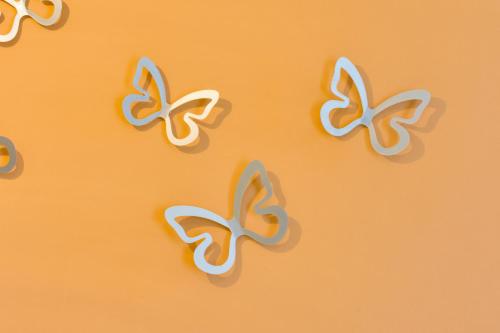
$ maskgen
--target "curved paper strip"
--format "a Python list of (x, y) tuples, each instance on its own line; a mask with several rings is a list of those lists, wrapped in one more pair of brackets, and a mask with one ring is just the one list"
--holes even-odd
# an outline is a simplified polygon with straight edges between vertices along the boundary
[(411, 101), (419, 101), (419, 103), (414, 114), (411, 118), (405, 118), (398, 116), (396, 116), (390, 120), (390, 127), (395, 130), (399, 137), (399, 141), (391, 147), (385, 147), (381, 145), (378, 139), (374, 125), (371, 122), (368, 126), (370, 136), (370, 140), (372, 145), (376, 151), (383, 155), (389, 156), (397, 154), (403, 150), (409, 145), (410, 137), (408, 130), (401, 125), (403, 124), (410, 125), (416, 123), (420, 118), (423, 112), (429, 103), (431, 98), (430, 93), (424, 90), (411, 90), (391, 97), (375, 108), (374, 112), (374, 116), (395, 105)]
[[(371, 121), (370, 112), (366, 90), (364, 82), (359, 72), (349, 59), (342, 57), (336, 63), (330, 89), (335, 96), (340, 98), (340, 100), (332, 100), (325, 102), (320, 111), (321, 121), (323, 126), (327, 132), (334, 136), (343, 136), (349, 133), (356, 127), (362, 124), (365, 124)], [(341, 77), (342, 71), (345, 71), (352, 80), (359, 94), (360, 99), (363, 112), (362, 116), (343, 127), (339, 128), (332, 125), (330, 119), (330, 114), (335, 110), (348, 108), (350, 104), (350, 100), (347, 96), (340, 92), (338, 87)]]
[(277, 205), (273, 205), (268, 207), (262, 207), (272, 196), (273, 192), (272, 185), (264, 166), (260, 161), (252, 161), (247, 167), (241, 176), (236, 190), (234, 202), (234, 220), (238, 222), (238, 227), (240, 225), (242, 201), (246, 190), (250, 184), (253, 178), (256, 174), (260, 175), (262, 184), (266, 192), (265, 196), (260, 200), (257, 203), (254, 209), (257, 214), (262, 215), (272, 215), (277, 218), (279, 227), (277, 233), (271, 237), (264, 237), (252, 231), (242, 227), (242, 233), (262, 244), (269, 245), (275, 244), (281, 240), (284, 236), (288, 225), (288, 217), (283, 208)]
[[(271, 245), (280, 241), (283, 237), (286, 231), (288, 222), (288, 217), (284, 209), (276, 205), (263, 208), (263, 204), (272, 196), (272, 186), (262, 163), (258, 161), (254, 161), (247, 166), (240, 178), (236, 191), (234, 205), (235, 215), (231, 220), (227, 220), (216, 214), (208, 210), (193, 206), (174, 206), (166, 209), (164, 215), (167, 222), (176, 232), (183, 241), (189, 244), (202, 241), (196, 248), (194, 254), (194, 260), (197, 267), (201, 270), (209, 274), (222, 274), (230, 270), (234, 264), (236, 257), (236, 243), (238, 238), (242, 236), (246, 236), (253, 239), (257, 242), (266, 245)], [(242, 200), (244, 194), (252, 179), (256, 174), (260, 175), (264, 186), (267, 192), (264, 198), (257, 203), (255, 210), (258, 214), (265, 215), (273, 215), (277, 217), (279, 225), (279, 230), (273, 237), (264, 237), (241, 226), (240, 219)], [(189, 217), (203, 218), (215, 222), (229, 230), (231, 234), (228, 257), (224, 263), (220, 265), (213, 265), (207, 262), (205, 255), (208, 248), (213, 242), (212, 236), (206, 232), (193, 237), (188, 236), (184, 229), (176, 220), (179, 217)]]
[(228, 271), (234, 264), (236, 256), (236, 241), (239, 236), (234, 233), (231, 234), (228, 257), (224, 263), (220, 265), (213, 265), (208, 262), (205, 257), (205, 254), (208, 248), (213, 242), (212, 236), (206, 232), (193, 237), (188, 236), (184, 229), (176, 220), (179, 217), (197, 217), (213, 221), (231, 230), (227, 221), (223, 218), (216, 214), (204, 209), (192, 206), (175, 206), (165, 210), (165, 218), (169, 224), (177, 233), (183, 242), (190, 244), (201, 241), (194, 251), (194, 262), (199, 269), (210, 274), (222, 274)]
[[(122, 104), (123, 112), (128, 122), (135, 126), (143, 126), (150, 123), (156, 119), (161, 118), (165, 120), (166, 132), (169, 141), (178, 146), (184, 146), (192, 143), (199, 137), (199, 127), (194, 120), (203, 120), (209, 115), (219, 100), (219, 93), (215, 90), (202, 90), (191, 93), (183, 97), (171, 104), (167, 101), (166, 92), (166, 86), (160, 71), (151, 59), (144, 57), (140, 59), (134, 78), (133, 85), (140, 93), (128, 95), (124, 100)], [(143, 118), (137, 118), (132, 113), (133, 104), (144, 102), (152, 100), (150, 94), (140, 84), (140, 80), (144, 69), (150, 73), (159, 90), (160, 96), (161, 109)], [(188, 112), (182, 118), (189, 128), (189, 133), (185, 138), (180, 138), (175, 135), (173, 129), (172, 121), (170, 117), (171, 112), (183, 105), (194, 101), (207, 99), (209, 102), (202, 113), (198, 115)]]
[[(320, 114), (322, 124), (325, 130), (330, 134), (337, 137), (346, 135), (359, 125), (364, 125), (369, 129), (370, 137), (370, 141), (375, 151), (382, 155), (388, 156), (397, 154), (408, 146), (410, 137), (408, 132), (401, 124), (413, 124), (418, 120), (429, 103), (431, 97), (430, 93), (424, 90), (413, 90), (401, 93), (390, 98), (373, 109), (369, 105), (365, 84), (359, 72), (349, 59), (342, 57), (336, 62), (334, 73), (331, 84), (331, 91), (335, 96), (340, 98), (340, 100), (330, 100), (324, 103), (321, 109)], [(408, 119), (396, 116), (390, 120), (390, 126), (397, 132), (399, 139), (397, 143), (389, 147), (385, 147), (381, 145), (377, 137), (373, 122), (374, 117), (391, 107), (398, 104), (412, 101), (418, 101), (420, 102), (413, 116)], [(338, 87), (340, 80), (342, 71), (345, 71), (352, 80), (359, 94), (362, 110), (362, 116), (352, 121), (343, 127), (338, 128), (331, 124), (330, 114), (336, 110), (348, 108), (350, 104), (350, 99), (344, 94), (340, 92)]]
[(0, 166), (0, 174), (4, 174), (8, 173), (13, 170), (16, 164), (17, 159), (17, 155), (15, 147), (11, 140), (5, 137), (0, 137), (0, 146), (2, 146), (6, 148), (9, 156), (9, 160), (7, 164), (4, 166)]
[(49, 2), (54, 8), (52, 15), (48, 18), (41, 17), (34, 12), (30, 10), (26, 7), (26, 0), (3, 0), (15, 8), (16, 12), (11, 30), (7, 34), (0, 35), (0, 42), (5, 43), (13, 40), (18, 34), (21, 21), (24, 17), (28, 16), (32, 18), (39, 24), (43, 26), (49, 26), (53, 25), (60, 19), (62, 11), (62, 0), (46, 0), (43, 2)]

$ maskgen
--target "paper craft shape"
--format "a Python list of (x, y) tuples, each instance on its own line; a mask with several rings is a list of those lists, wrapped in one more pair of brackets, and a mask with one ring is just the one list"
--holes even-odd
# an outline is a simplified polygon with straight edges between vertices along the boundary
[[(199, 137), (199, 128), (194, 120), (204, 120), (210, 113), (219, 100), (219, 92), (215, 90), (201, 90), (188, 94), (171, 104), (167, 100), (167, 95), (166, 86), (160, 71), (151, 59), (144, 57), (139, 60), (133, 84), (140, 94), (132, 94), (127, 96), (122, 103), (122, 110), (128, 122), (135, 126), (144, 126), (159, 118), (164, 119), (166, 126), (166, 133), (168, 138), (171, 143), (177, 146), (184, 146), (192, 143)], [(142, 118), (135, 117), (132, 113), (133, 106), (137, 103), (151, 101), (151, 96), (140, 84), (140, 80), (144, 70), (150, 74), (152, 79), (156, 84), (158, 88), (160, 96), (161, 109), (160, 110)], [(189, 134), (183, 138), (179, 138), (174, 134), (173, 129), (172, 121), (170, 117), (171, 112), (183, 105), (196, 100), (210, 100), (202, 113), (198, 115), (188, 112), (183, 117), (184, 122), (189, 126)]]
[[(397, 154), (403, 150), (408, 146), (410, 140), (410, 136), (404, 125), (410, 125), (416, 123), (420, 118), (423, 112), (430, 102), (431, 96), (429, 92), (421, 89), (406, 91), (389, 98), (374, 108), (370, 107), (364, 82), (359, 72), (349, 59), (342, 57), (336, 63), (333, 78), (331, 82), (331, 92), (341, 100), (330, 100), (323, 104), (320, 112), (322, 125), (327, 132), (332, 135), (338, 137), (346, 135), (358, 126), (362, 125), (368, 128), (372, 147), (380, 154), (388, 156)], [(409, 102), (412, 101), (420, 101), (411, 119), (398, 116), (394, 116), (390, 121), (390, 125), (397, 133), (399, 137), (399, 141), (393, 145), (385, 148), (378, 139), (373, 122), (373, 118), (391, 107), (401, 103)], [(362, 112), (362, 116), (354, 120), (342, 128), (333, 127), (330, 116), (335, 110), (348, 108), (350, 104), (350, 99), (339, 91), (338, 85), (340, 80), (342, 71), (345, 71), (352, 80), (354, 86), (358, 91), (361, 103)]]
[[(261, 244), (270, 245), (278, 243), (283, 237), (286, 231), (288, 223), (288, 218), (287, 214), (283, 208), (277, 205), (263, 206), (271, 197), (273, 192), (271, 183), (263, 164), (259, 161), (253, 161), (246, 168), (240, 178), (237, 186), (233, 206), (233, 212), (234, 216), (228, 220), (208, 210), (193, 206), (174, 206), (166, 209), (164, 215), (166, 220), (184, 242), (189, 244), (201, 241), (196, 248), (194, 252), (194, 262), (199, 269), (209, 274), (215, 275), (224, 273), (230, 270), (234, 263), (236, 258), (236, 242), (241, 236), (246, 236)], [(183, 228), (177, 221), (177, 217), (198, 217), (212, 221), (228, 229), (231, 233), (228, 256), (225, 262), (220, 265), (213, 265), (207, 262), (205, 255), (208, 247), (212, 244), (213, 240), (212, 236), (206, 232), (192, 237), (188, 236), (186, 232)], [(278, 226), (278, 230), (273, 237), (265, 237), (258, 234), (245, 228), (241, 224), (241, 216), (242, 202), (245, 192), (255, 175), (259, 175), (263, 186), (266, 191), (264, 198), (257, 202), (254, 211), (260, 215), (271, 215), (277, 218)]]
[(5, 137), (0, 136), (0, 147), (4, 147), (6, 148), (8, 153), (9, 159), (8, 163), (4, 166), (0, 166), (0, 174), (6, 174), (13, 170), (16, 164), (17, 155), (15, 147), (11, 140)]
[(26, 4), (27, 0), (2, 0), (15, 8), (16, 14), (10, 31), (6, 34), (0, 35), (0, 42), (3, 43), (11, 41), (16, 37), (19, 31), (20, 25), (23, 18), (27, 16), (32, 18), (39, 24), (43, 26), (49, 26), (53, 25), (60, 19), (62, 11), (62, 0), (44, 0), (45, 3), (50, 3), (54, 8), (52, 15), (48, 18), (41, 17), (34, 12), (27, 8)]

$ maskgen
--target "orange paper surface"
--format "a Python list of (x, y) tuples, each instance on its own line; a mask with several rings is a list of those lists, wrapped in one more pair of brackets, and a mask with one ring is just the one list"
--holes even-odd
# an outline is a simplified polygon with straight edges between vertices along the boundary
[[(498, 202), (500, 159), (500, 113), (498, 109), (500, 6), (497, 0), (471, 1), (317, 1), (192, 1), (120, 1), (66, 1), (62, 23), (50, 30), (26, 18), (19, 40), (0, 48), (1, 74), (0, 134), (12, 139), (20, 153), (17, 172), (0, 178), (0, 333), (103, 332), (351, 332), (493, 333), (500, 331), (500, 206)], [(176, 204), (199, 205), (229, 218), (235, 184), (246, 163), (259, 158), (270, 172), (277, 193), (275, 200), (284, 205), (291, 219), (289, 234), (280, 246), (268, 249), (248, 240), (241, 242), (236, 270), (224, 277), (208, 277), (193, 265), (191, 248), (180, 241), (163, 220), (163, 209)], [(319, 112), (322, 103), (333, 97), (328, 90), (335, 60), (346, 55), (363, 71), (373, 105), (402, 90), (421, 88), (430, 90), (434, 100), (412, 132), (412, 149), (398, 157), (386, 158), (372, 151), (365, 128), (341, 139), (330, 136), (320, 127)], [(196, 147), (178, 148), (167, 142), (161, 121), (139, 131), (125, 121), (120, 109), (121, 100), (133, 91), (132, 79), (139, 57), (150, 56), (165, 73), (173, 100), (197, 89), (217, 89), (224, 101), (204, 127), (201, 141)], [(44, 12), (41, 2), (32, 0), (30, 6)], [(0, 32), (10, 22), (7, 11)]]

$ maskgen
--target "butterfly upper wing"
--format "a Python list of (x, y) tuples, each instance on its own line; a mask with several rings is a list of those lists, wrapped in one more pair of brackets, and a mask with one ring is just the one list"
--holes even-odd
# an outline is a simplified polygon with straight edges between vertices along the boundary
[(230, 229), (228, 222), (220, 216), (210, 211), (194, 206), (174, 206), (165, 210), (164, 216), (167, 222), (174, 230), (184, 242), (189, 244), (201, 241), (196, 248), (194, 252), (194, 260), (197, 267), (201, 270), (209, 274), (222, 274), (228, 271), (233, 266), (236, 256), (236, 243), (237, 237), (232, 233), (229, 246), (229, 253), (225, 262), (220, 265), (212, 265), (206, 260), (205, 255), (208, 248), (213, 242), (212, 236), (206, 232), (200, 234), (193, 237), (189, 236), (181, 225), (177, 221), (177, 217), (196, 217), (206, 219), (217, 223), (228, 229)]
[(184, 122), (189, 126), (189, 134), (182, 138), (176, 136), (173, 131), (172, 121), (168, 115), (165, 119), (166, 123), (166, 130), (168, 138), (174, 145), (181, 146), (188, 145), (195, 141), (199, 134), (199, 127), (193, 120), (203, 120), (209, 115), (219, 100), (219, 92), (215, 90), (200, 90), (186, 95), (173, 103), (169, 112), (169, 113), (179, 107), (193, 101), (202, 100), (207, 100), (209, 101), (201, 114), (195, 114), (188, 111), (183, 117)]
[(410, 125), (416, 123), (420, 118), (423, 112), (430, 102), (431, 94), (425, 90), (411, 90), (396, 95), (389, 98), (379, 105), (374, 110), (374, 116), (378, 115), (391, 107), (401, 103), (415, 101), (419, 102), (412, 117), (410, 118), (405, 118), (398, 116), (393, 117), (390, 121), (390, 125), (397, 133), (399, 137), (399, 141), (395, 144), (389, 147), (382, 146), (378, 139), (374, 125), (370, 123), (369, 127), (371, 144), (377, 152), (383, 155), (389, 156), (397, 154), (407, 147), (409, 143), (410, 137), (407, 129), (402, 126), (403, 124)]
[(15, 147), (11, 140), (5, 137), (0, 137), (0, 146), (6, 147), (9, 158), (9, 159), (8, 163), (4, 166), (0, 166), (0, 174), (4, 174), (8, 173), (13, 170), (16, 164), (17, 155)]
[(50, 3), (54, 8), (52, 15), (50, 17), (46, 18), (40, 16), (26, 7), (26, 0), (3, 0), (7, 3), (16, 9), (16, 14), (11, 28), (9, 32), (0, 36), (0, 42), (8, 42), (13, 40), (17, 35), (19, 31), (20, 24), (23, 17), (28, 16), (32, 17), (35, 21), (41, 25), (46, 26), (50, 26), (56, 23), (60, 19), (62, 11), (62, 0), (45, 0), (44, 2)]
[[(237, 225), (240, 229), (241, 234), (247, 235), (262, 244), (271, 245), (280, 241), (285, 234), (288, 223), (288, 218), (287, 214), (283, 208), (277, 205), (272, 205), (265, 207), (264, 205), (271, 197), (273, 193), (272, 185), (266, 170), (260, 161), (252, 161), (246, 168), (241, 176), (236, 189), (234, 205), (233, 209), (235, 216), (233, 217), (234, 225)], [(240, 226), (243, 197), (252, 180), (256, 175), (260, 176), (262, 184), (266, 192), (264, 197), (258, 201), (254, 209), (257, 214), (262, 215), (271, 215), (276, 217), (279, 225), (278, 231), (271, 237), (265, 237)], [(235, 233), (239, 234), (236, 230)]]
[[(128, 122), (135, 126), (143, 126), (158, 118), (163, 118), (171, 108), (167, 101), (166, 92), (166, 87), (161, 72), (151, 59), (144, 57), (139, 60), (133, 82), (134, 88), (138, 90), (141, 94), (132, 94), (125, 97), (122, 104), (122, 110)], [(141, 86), (140, 81), (144, 70), (151, 75), (153, 81), (157, 86), (160, 96), (161, 109), (149, 115), (142, 118), (138, 118), (133, 115), (132, 110), (133, 106), (137, 103), (146, 102), (150, 101), (151, 97), (145, 88)]]
[[(54, 24), (60, 19), (62, 11), (62, 0), (43, 0), (44, 3), (50, 3), (54, 8), (51, 16), (47, 18), (45, 18), (40, 16), (34, 12), (27, 8), (26, 9), (26, 13), (31, 17), (38, 23), (43, 26), (50, 26)], [(24, 3), (25, 0), (23, 0)]]
[[(25, 0), (21, 2), (17, 2), (14, 0), (3, 0), (7, 3), (16, 9), (16, 14), (10, 30), (8, 33), (0, 35), (0, 42), (5, 43), (13, 40), (17, 35), (19, 31), (20, 22), (24, 16), (28, 15), (27, 10), (24, 3)], [(0, 11), (0, 17), (3, 15)]]
[[(345, 135), (361, 124), (365, 122), (364, 117), (369, 110), (368, 99), (364, 82), (359, 72), (352, 62), (345, 57), (341, 57), (336, 63), (333, 77), (331, 83), (331, 92), (341, 100), (330, 100), (323, 104), (320, 112), (321, 120), (323, 126), (327, 132), (334, 136), (341, 136)], [(352, 79), (353, 83), (359, 94), (363, 115), (363, 116), (354, 120), (345, 126), (340, 128), (336, 127), (332, 124), (330, 114), (336, 110), (348, 108), (350, 104), (350, 100), (349, 97), (339, 91), (339, 87), (342, 71), (346, 72), (348, 76)]]

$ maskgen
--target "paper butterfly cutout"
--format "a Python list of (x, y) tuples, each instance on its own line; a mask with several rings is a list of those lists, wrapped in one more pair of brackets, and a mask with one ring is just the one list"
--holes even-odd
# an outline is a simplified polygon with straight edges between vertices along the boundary
[[(128, 122), (135, 126), (144, 126), (159, 118), (164, 119), (166, 126), (166, 131), (168, 139), (176, 146), (184, 146), (192, 143), (199, 137), (199, 127), (193, 120), (204, 120), (210, 113), (219, 100), (219, 92), (215, 90), (201, 90), (188, 94), (171, 104), (167, 100), (167, 93), (165, 83), (159, 70), (152, 60), (146, 57), (142, 57), (139, 61), (135, 76), (133, 86), (142, 94), (133, 94), (126, 97), (122, 104), (123, 112)], [(160, 96), (161, 109), (143, 118), (136, 118), (132, 113), (132, 108), (135, 103), (146, 102), (150, 101), (151, 97), (145, 88), (141, 87), (140, 80), (144, 69), (151, 74), (152, 79), (156, 84), (158, 88)], [(173, 132), (172, 121), (170, 117), (171, 112), (181, 106), (193, 101), (202, 100), (210, 100), (202, 113), (198, 115), (188, 112), (184, 115), (183, 119), (189, 128), (189, 134), (183, 138), (177, 138)]]
[(16, 15), (14, 19), (13, 24), (10, 31), (6, 34), (0, 36), (0, 43), (8, 42), (14, 39), (17, 35), (19, 31), (20, 25), (22, 19), (27, 16), (32, 18), (39, 24), (43, 26), (49, 26), (53, 25), (60, 19), (62, 11), (62, 0), (44, 0), (44, 2), (49, 2), (54, 8), (52, 15), (48, 18), (44, 18), (38, 15), (26, 7), (26, 0), (2, 0), (13, 7), (14, 7), (16, 11)]
[(0, 174), (6, 174), (13, 170), (16, 164), (17, 155), (15, 147), (11, 140), (5, 137), (0, 137), (0, 146), (5, 147), (7, 150), (9, 156), (9, 160), (7, 164), (4, 166), (0, 166)]
[[(208, 210), (193, 206), (174, 206), (166, 209), (164, 215), (166, 220), (184, 242), (189, 244), (201, 241), (194, 251), (194, 262), (199, 269), (209, 274), (222, 274), (228, 271), (234, 264), (236, 257), (236, 243), (239, 237), (246, 236), (264, 245), (270, 245), (278, 243), (283, 237), (286, 231), (288, 223), (288, 218), (287, 214), (282, 207), (275, 205), (265, 207), (262, 205), (272, 197), (272, 186), (266, 171), (263, 165), (260, 161), (253, 161), (246, 168), (241, 176), (236, 189), (233, 212), (234, 216), (228, 220)], [(212, 236), (206, 232), (192, 237), (188, 236), (183, 227), (175, 220), (179, 217), (196, 217), (206, 219), (214, 222), (228, 229), (231, 233), (228, 256), (225, 262), (220, 265), (213, 265), (207, 262), (205, 255), (208, 248), (213, 242)], [(270, 237), (265, 237), (258, 234), (245, 228), (241, 224), (241, 210), (243, 197), (252, 180), (255, 175), (260, 175), (262, 184), (266, 191), (264, 198), (257, 203), (254, 210), (260, 215), (271, 215), (276, 217), (279, 225), (278, 230), (274, 236)]]
[[(418, 121), (430, 101), (431, 97), (430, 93), (425, 90), (412, 90), (403, 92), (389, 98), (374, 108), (370, 107), (364, 82), (359, 72), (349, 59), (342, 57), (337, 61), (331, 85), (331, 90), (334, 95), (340, 98), (340, 100), (330, 100), (323, 104), (320, 114), (323, 127), (330, 134), (337, 137), (346, 135), (359, 125), (363, 125), (368, 128), (372, 147), (380, 154), (389, 156), (397, 154), (407, 147), (409, 143), (410, 137), (409, 132), (402, 126), (413, 124)], [(410, 118), (406, 118), (395, 116), (390, 120), (390, 125), (397, 133), (399, 137), (399, 142), (391, 146), (387, 147), (382, 146), (378, 139), (374, 125), (372, 121), (375, 116), (383, 112), (389, 108), (397, 104), (412, 101), (421, 101), (416, 108), (414, 115)], [(339, 91), (338, 86), (341, 76), (342, 69), (348, 74), (357, 90), (361, 101), (362, 116), (354, 120), (345, 126), (340, 128), (333, 126), (331, 122), (330, 113), (337, 109), (344, 109), (349, 107), (350, 103), (350, 99)]]

